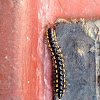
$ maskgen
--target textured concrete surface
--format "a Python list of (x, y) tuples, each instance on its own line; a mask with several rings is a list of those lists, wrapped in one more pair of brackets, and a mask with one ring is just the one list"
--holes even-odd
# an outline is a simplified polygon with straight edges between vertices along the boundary
[[(96, 93), (96, 69), (95, 52), (92, 52), (91, 49), (95, 44), (95, 40), (85, 33), (87, 32), (86, 28), (82, 27), (82, 24), (78, 24), (61, 23), (57, 25), (56, 33), (58, 38), (58, 42), (60, 46), (65, 57), (65, 61), (67, 68), (66, 72), (67, 76), (66, 79), (70, 85), (69, 85), (67, 90), (66, 91), (65, 95), (63, 96), (61, 100), (97, 100)], [(95, 27), (93, 25), (93, 27), (91, 29)]]

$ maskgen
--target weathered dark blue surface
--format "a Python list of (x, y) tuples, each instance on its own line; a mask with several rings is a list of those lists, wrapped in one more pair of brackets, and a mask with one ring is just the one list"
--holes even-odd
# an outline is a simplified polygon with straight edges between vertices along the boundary
[(56, 33), (58, 38), (58, 42), (60, 46), (65, 57), (65, 61), (67, 68), (66, 72), (67, 76), (66, 79), (70, 85), (68, 86), (68, 90), (65, 91), (67, 91), (64, 96), (63, 96), (61, 100), (97, 100), (96, 97), (96, 72), (95, 57), (95, 53), (91, 52), (90, 53), (90, 49), (95, 43), (95, 41), (88, 36), (86, 34), (82, 28), (81, 25), (73, 24), (68, 24), (60, 23), (62, 24), (58, 24), (57, 27)]

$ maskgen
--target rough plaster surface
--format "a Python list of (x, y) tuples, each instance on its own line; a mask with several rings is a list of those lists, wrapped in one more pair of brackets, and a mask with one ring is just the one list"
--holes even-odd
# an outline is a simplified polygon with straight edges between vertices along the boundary
[(98, 24), (100, 27), (100, 22), (99, 20), (99, 25), (98, 23), (98, 20), (97, 22), (85, 22), (88, 24), (87, 28), (90, 27), (92, 27), (88, 29), (91, 29), (93, 34), (92, 33), (92, 37), (86, 34), (89, 34), (85, 32), (89, 31), (86, 28), (82, 27), (82, 23), (77, 24), (63, 23), (58, 24), (56, 28), (56, 33), (58, 38), (58, 42), (60, 46), (65, 57), (65, 61), (67, 68), (66, 72), (67, 76), (66, 79), (70, 85), (69, 85), (67, 90), (66, 91), (65, 95), (63, 96), (61, 100), (97, 100), (96, 91), (96, 65), (95, 52), (92, 52), (91, 49), (95, 44), (95, 39), (94, 39), (96, 34), (94, 33), (98, 32), (98, 29), (96, 25), (93, 24), (96, 23)]

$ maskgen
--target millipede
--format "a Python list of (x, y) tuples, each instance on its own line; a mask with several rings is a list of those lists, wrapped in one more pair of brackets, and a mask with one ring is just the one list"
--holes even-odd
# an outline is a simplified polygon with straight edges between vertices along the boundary
[(51, 52), (51, 55), (53, 63), (53, 84), (54, 96), (56, 96), (60, 99), (61, 99), (65, 92), (67, 87), (67, 83), (65, 77), (66, 79), (65, 70), (65, 66), (63, 54), (61, 50), (57, 41), (56, 32), (55, 26), (51, 27), (48, 27), (50, 28), (46, 27), (46, 35), (48, 46)]

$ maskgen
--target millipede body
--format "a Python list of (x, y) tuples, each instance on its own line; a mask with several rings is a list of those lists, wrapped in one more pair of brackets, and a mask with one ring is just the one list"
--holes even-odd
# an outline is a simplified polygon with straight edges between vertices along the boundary
[(59, 46), (57, 41), (55, 27), (50, 27), (52, 28), (46, 28), (46, 35), (49, 49), (50, 49), (52, 57), (51, 55), (53, 63), (53, 77), (54, 81), (53, 83), (54, 87), (53, 85), (54, 91), (54, 95), (57, 95), (59, 99), (63, 96), (66, 89), (66, 85), (65, 74), (65, 66), (62, 52)]

